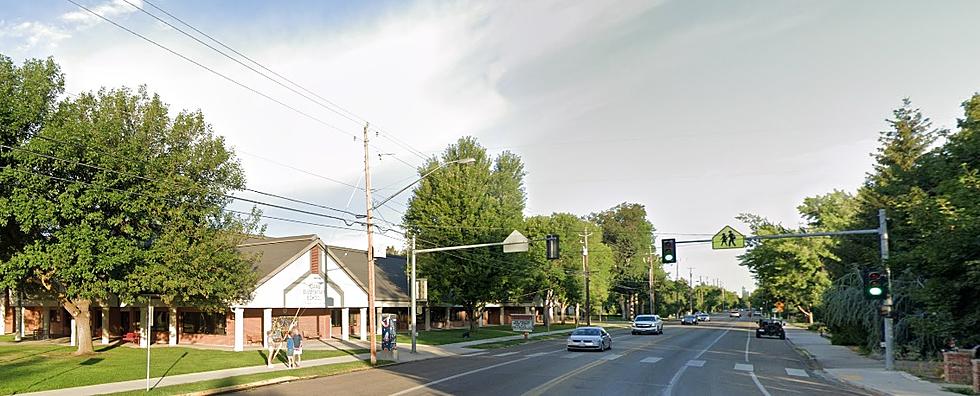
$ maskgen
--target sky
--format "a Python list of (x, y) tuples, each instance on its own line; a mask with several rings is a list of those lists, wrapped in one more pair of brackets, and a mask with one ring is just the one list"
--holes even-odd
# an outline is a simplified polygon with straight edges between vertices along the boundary
[[(527, 215), (568, 212), (584, 216), (628, 201), (644, 204), (659, 238), (705, 239), (728, 224), (747, 234), (747, 227), (734, 219), (739, 213), (756, 213), (791, 227), (803, 223), (796, 209), (803, 199), (837, 189), (854, 192), (871, 168), (878, 137), (892, 111), (906, 96), (940, 127), (955, 128), (961, 103), (980, 88), (980, 54), (973, 39), (980, 2), (863, 1), (622, 1), (612, 2), (264, 1), (73, 0), (160, 45), (152, 44), (64, 0), (18, 1), (0, 0), (0, 53), (16, 60), (52, 56), (64, 70), (68, 97), (103, 87), (145, 87), (171, 105), (172, 112), (201, 109), (212, 128), (237, 150), (251, 188), (355, 212), (364, 211), (363, 178), (363, 122), (381, 131), (370, 136), (372, 185), (383, 198), (416, 179), (415, 167), (462, 136), (476, 136), (493, 156), (507, 150), (520, 155), (526, 166)], [(665, 268), (669, 273), (722, 282), (729, 290), (754, 289), (754, 280), (735, 258), (741, 251), (714, 251), (704, 244), (679, 246), (679, 266)], [(288, 90), (241, 66), (136, 9), (141, 7), (187, 32), (195, 33), (151, 6), (155, 5), (308, 90)], [(269, 220), (266, 234), (276, 236), (316, 233), (329, 244), (365, 248), (364, 232)], [(402, 193), (378, 211), (383, 220), (399, 223), (410, 193)], [(343, 226), (339, 222), (265, 207), (265, 215)], [(403, 245), (396, 232), (380, 235), (378, 245)], [(178, 54), (223, 75), (199, 67)], [(270, 202), (272, 198), (241, 194)]]

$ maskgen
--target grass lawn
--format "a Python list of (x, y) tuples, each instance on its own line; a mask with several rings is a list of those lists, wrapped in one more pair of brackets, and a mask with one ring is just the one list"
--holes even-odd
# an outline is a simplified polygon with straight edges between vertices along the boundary
[[(3, 379), (0, 383), (0, 394), (23, 393), (145, 378), (146, 350), (127, 346), (101, 346), (95, 349), (98, 353), (88, 356), (72, 356), (76, 348), (57, 345), (30, 345), (21, 344), (0, 346), (0, 369)], [(178, 347), (155, 347), (151, 352), (151, 376), (155, 377), (249, 366), (264, 365), (266, 361), (266, 351), (235, 352), (219, 350), (207, 350)], [(367, 350), (340, 351), (336, 350), (304, 350), (304, 360), (361, 353)]]
[[(470, 338), (463, 338), (463, 334), (470, 330), (466, 328), (442, 330), (420, 331), (417, 338), (417, 343), (425, 345), (440, 345), (492, 338), (520, 335), (523, 333), (513, 332), (510, 325), (498, 325), (494, 326), (487, 326), (480, 328), (475, 332), (470, 333)], [(405, 332), (397, 334), (397, 342), (401, 345), (411, 345), (410, 333)], [(574, 324), (552, 324), (551, 331), (571, 329), (575, 328)], [(546, 332), (545, 326), (535, 326), (535, 332)]]
[(6, 335), (0, 335), (0, 342), (14, 342), (15, 340), (15, 335), (13, 334), (8, 334)]
[(569, 336), (566, 332), (561, 334), (555, 334), (530, 338), (528, 340), (520, 339), (474, 345), (470, 348), (481, 349), (496, 349), (509, 347), (529, 343), (547, 340), (563, 339)]
[[(306, 379), (339, 374), (371, 368), (368, 361), (358, 361), (295, 369), (293, 370), (236, 376), (219, 379), (151, 389), (149, 393), (142, 390), (117, 393), (111, 395), (175, 395), (226, 387), (285, 377), (294, 377), (298, 379)], [(378, 366), (392, 363), (387, 361), (379, 361)]]

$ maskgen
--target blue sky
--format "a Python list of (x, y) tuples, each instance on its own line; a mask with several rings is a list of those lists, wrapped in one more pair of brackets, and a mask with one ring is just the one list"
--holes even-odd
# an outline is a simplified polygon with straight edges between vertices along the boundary
[[(973, 39), (980, 2), (846, 1), (794, 2), (763, 1), (481, 2), (197, 2), (160, 0), (154, 3), (375, 124), (425, 154), (437, 153), (461, 136), (474, 135), (495, 154), (508, 149), (522, 156), (527, 168), (528, 215), (565, 211), (582, 215), (627, 201), (643, 203), (661, 237), (699, 238), (729, 224), (746, 231), (733, 217), (742, 212), (758, 213), (791, 226), (801, 222), (795, 208), (803, 198), (837, 189), (854, 191), (871, 168), (870, 154), (890, 112), (907, 96), (940, 126), (954, 127), (960, 103), (980, 88), (980, 55)], [(282, 167), (259, 156), (350, 184), (360, 184), (360, 145), (347, 135), (359, 133), (359, 126), (281, 89), (117, 1), (79, 0), (136, 31), (339, 127), (341, 133), (279, 107), (109, 25), (84, 16), (69, 2), (49, 0), (32, 2), (0, 1), (0, 52), (15, 59), (53, 55), (66, 71), (69, 95), (97, 88), (146, 85), (178, 109), (201, 109), (217, 131), (238, 149), (252, 188), (363, 211), (363, 199), (349, 187)], [(703, 246), (681, 246), (681, 273), (722, 278), (731, 289), (753, 288), (749, 273), (736, 265), (735, 252), (714, 252)], [(419, 157), (387, 139), (377, 139), (379, 149), (395, 154), (375, 162), (375, 184), (390, 193), (410, 179)], [(318, 233), (330, 242), (358, 247), (360, 234), (269, 222), (269, 234)], [(395, 199), (380, 214), (396, 222), (407, 196)], [(295, 218), (303, 216), (269, 210), (267, 214)]]

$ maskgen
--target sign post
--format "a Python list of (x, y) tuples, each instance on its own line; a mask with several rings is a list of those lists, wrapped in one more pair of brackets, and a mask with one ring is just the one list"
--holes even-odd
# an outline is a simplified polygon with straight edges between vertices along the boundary
[(512, 330), (516, 332), (522, 332), (526, 340), (529, 335), (529, 333), (533, 332), (535, 319), (535, 315), (531, 314), (511, 314), (510, 317), (512, 326)]

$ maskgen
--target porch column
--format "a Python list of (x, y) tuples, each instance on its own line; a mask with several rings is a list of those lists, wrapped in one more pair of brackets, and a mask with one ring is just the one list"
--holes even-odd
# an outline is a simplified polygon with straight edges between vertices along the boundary
[(148, 345), (149, 330), (147, 327), (147, 321), (146, 314), (149, 311), (141, 307), (134, 307), (133, 309), (135, 312), (135, 317), (138, 318), (139, 324), (140, 344), (140, 348), (146, 348)]
[(178, 311), (176, 307), (169, 307), (169, 329), (168, 345), (174, 346), (178, 344), (178, 322), (179, 318), (178, 315)]
[(378, 306), (380, 307), (376, 307), (376, 314), (375, 312), (376, 320), (376, 325), (375, 332), (376, 330), (376, 335), (380, 335), (381, 333), (381, 326), (382, 328), (381, 321), (382, 307)]
[(447, 306), (446, 309), (446, 324), (445, 329), (448, 329), (452, 327), (451, 312), (451, 306)]
[(102, 331), (101, 344), (105, 345), (109, 344), (110, 338), (109, 331), (110, 327), (109, 316), (110, 307), (104, 305), (101, 310), (102, 322)]
[(234, 342), (234, 351), (239, 352), (244, 350), (244, 308), (240, 307), (236, 307), (234, 310), (234, 319), (235, 321), (234, 325), (235, 329)]
[(6, 334), (6, 328), (5, 324), (6, 320), (6, 311), (7, 305), (6, 303), (8, 295), (8, 292), (5, 288), (2, 295), (0, 295), (0, 335)]
[(46, 334), (50, 337), (51, 322), (50, 313), (50, 309), (45, 306), (41, 306), (41, 313), (42, 321), (41, 328), (45, 334)]
[(359, 330), (359, 337), (361, 341), (367, 341), (367, 332), (366, 327), (368, 319), (367, 308), (359, 308), (359, 318), (358, 322)]
[(21, 337), (25, 337), (26, 335), (26, 328), (25, 324), (26, 320), (26, 307), (21, 306), (20, 309), (21, 314), (19, 323), (18, 323), (20, 335)]
[(341, 339), (348, 342), (350, 333), (349, 324), (349, 320), (350, 308), (342, 308), (341, 313), (341, 319), (342, 324), (341, 335)]
[(70, 330), (71, 328), (70, 337), (70, 346), (77, 346), (77, 338), (76, 321), (73, 317), (70, 321)]
[[(331, 340), (333, 338), (332, 329), (332, 324), (333, 314), (332, 309), (327, 309), (328, 317), (327, 315), (326, 328), (327, 340)], [(317, 319), (319, 322), (319, 317)]]
[(500, 325), (504, 325), (505, 323), (504, 305), (502, 304), (499, 308), (499, 323)]
[(478, 316), (477, 321), (478, 328), (479, 327), (483, 327), (485, 324), (485, 311), (478, 311), (479, 318)]
[(268, 334), (272, 327), (272, 308), (264, 308), (263, 311), (262, 337), (263, 341), (263, 347), (268, 349), (270, 340)]
[(424, 310), (424, 323), (425, 321), (424, 327), (425, 331), (430, 331), (431, 329), (431, 309), (428, 305), (423, 308)]

